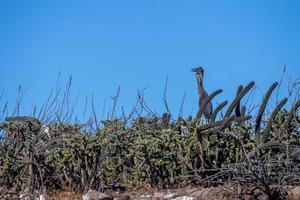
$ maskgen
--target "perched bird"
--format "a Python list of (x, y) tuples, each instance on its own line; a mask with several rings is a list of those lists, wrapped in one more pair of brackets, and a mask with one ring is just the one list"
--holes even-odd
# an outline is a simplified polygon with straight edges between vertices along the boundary
[(31, 128), (33, 132), (37, 132), (40, 131), (42, 133), (47, 134), (48, 137), (50, 137), (49, 131), (50, 133), (50, 129), (47, 125), (43, 124), (37, 119), (33, 117), (27, 116), (16, 116), (14, 117), (6, 117), (5, 120), (6, 122), (11, 123), (16, 123), (20, 125), (27, 124), (25, 123), (29, 123), (31, 124)]
[(33, 132), (37, 132), (40, 128), (42, 124), (38, 119), (32, 117), (26, 116), (16, 116), (12, 117), (6, 117), (5, 119), (6, 123), (11, 123), (16, 124), (22, 126), (27, 125), (25, 124), (30, 124), (31, 129)]
[(41, 124), (41, 122), (37, 119), (32, 117), (26, 116), (16, 116), (14, 117), (7, 117), (6, 116), (5, 121), (10, 122), (16, 122), (20, 123), (31, 122), (37, 122), (35, 123)]
[[(199, 108), (201, 112), (202, 113), (203, 113), (206, 119), (210, 119), (212, 112), (213, 109), (212, 104), (210, 101), (205, 105), (205, 102), (208, 100), (209, 96), (207, 92), (205, 90), (203, 86), (204, 71), (202, 67), (196, 67), (198, 68), (194, 68), (190, 71), (195, 72), (197, 80), (198, 91), (199, 99)], [(197, 118), (200, 118), (202, 116), (197, 116)]]

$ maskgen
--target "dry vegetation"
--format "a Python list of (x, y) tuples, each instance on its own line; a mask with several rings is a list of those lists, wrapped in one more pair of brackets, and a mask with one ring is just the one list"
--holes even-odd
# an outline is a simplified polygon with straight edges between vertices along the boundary
[[(253, 89), (254, 81), (238, 89), (235, 99), (229, 104), (225, 101), (215, 108), (211, 120), (204, 119), (196, 120), (191, 117), (184, 119), (180, 117), (174, 121), (167, 111), (161, 117), (154, 114), (144, 101), (143, 92), (139, 92), (137, 103), (132, 112), (117, 118), (115, 112), (119, 93), (115, 96), (112, 110), (107, 120), (99, 121), (94, 111), (89, 121), (83, 124), (72, 121), (73, 107), (69, 104), (71, 80), (60, 102), (59, 97), (60, 89), (54, 90), (37, 116), (39, 121), (34, 118), (28, 118), (22, 121), (17, 121), (11, 118), (1, 124), (2, 133), (0, 143), (0, 187), (6, 187), (7, 191), (14, 192), (22, 191), (26, 188), (39, 191), (62, 190), (87, 191), (88, 189), (105, 190), (129, 188), (141, 188), (147, 186), (163, 188), (180, 187), (191, 185), (201, 185), (206, 187), (226, 184), (230, 182), (234, 186), (236, 197), (243, 198), (246, 194), (252, 196), (264, 194), (273, 199), (279, 199), (284, 198), (289, 188), (300, 184), (300, 146), (299, 85), (294, 84), (289, 98), (293, 106), (285, 110), (286, 98), (278, 101), (277, 105), (270, 113), (266, 114), (266, 108), (270, 98), (279, 83), (274, 83), (267, 92), (255, 115), (251, 116), (251, 112), (244, 106), (240, 105), (243, 98)], [(219, 90), (211, 94), (210, 100), (223, 91)]]

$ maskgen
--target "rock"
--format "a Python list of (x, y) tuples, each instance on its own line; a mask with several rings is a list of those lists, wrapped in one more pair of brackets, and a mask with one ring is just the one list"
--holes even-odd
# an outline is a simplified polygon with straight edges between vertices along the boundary
[(194, 189), (190, 194), (189, 192), (190, 196), (196, 197), (200, 197), (204, 194), (205, 190), (201, 189), (196, 189), (198, 188)]
[(164, 198), (165, 199), (171, 199), (175, 197), (177, 195), (174, 193), (169, 193), (165, 195)]
[(153, 199), (164, 199), (165, 195), (164, 193), (160, 192), (155, 192), (153, 195)]
[(31, 192), (29, 188), (27, 188), (22, 192), (20, 193), (19, 198), (21, 200), (47, 200), (48, 198), (46, 194), (43, 194), (43, 192), (39, 192), (37, 191)]
[(84, 194), (82, 198), (84, 199), (82, 200), (112, 200), (114, 199), (110, 196), (106, 194), (93, 190), (89, 190), (86, 194)]
[(300, 186), (296, 186), (298, 187), (295, 187), (288, 192), (288, 195), (287, 200), (300, 200)]
[(196, 198), (189, 196), (182, 196), (180, 197), (172, 198), (172, 200), (196, 200)]
[(215, 188), (198, 188), (186, 190), (187, 194), (186, 198), (191, 197), (195, 199), (208, 200), (218, 199), (227, 200), (235, 198), (233, 192), (223, 187), (217, 187)]
[(130, 200), (131, 199), (129, 195), (125, 194), (120, 195), (116, 196), (115, 195), (114, 200)]
[(203, 189), (201, 188), (202, 189), (196, 188), (188, 188), (185, 190), (186, 194), (191, 194), (197, 191)]
[(147, 195), (142, 195), (138, 197), (134, 198), (136, 199), (141, 200), (148, 200), (152, 199), (150, 194), (145, 194)]

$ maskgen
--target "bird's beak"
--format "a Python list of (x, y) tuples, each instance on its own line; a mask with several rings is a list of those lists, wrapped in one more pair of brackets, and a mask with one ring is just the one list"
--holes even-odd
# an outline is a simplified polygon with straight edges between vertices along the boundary
[(191, 68), (191, 72), (196, 72), (197, 70), (197, 68), (193, 68), (192, 70)]

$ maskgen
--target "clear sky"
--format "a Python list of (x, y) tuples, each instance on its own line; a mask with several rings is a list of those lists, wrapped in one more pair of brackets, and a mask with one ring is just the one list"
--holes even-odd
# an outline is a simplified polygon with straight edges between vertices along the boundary
[[(25, 92), (20, 114), (29, 114), (33, 104), (42, 105), (50, 91), (55, 86), (58, 73), (62, 73), (61, 84), (67, 82), (69, 74), (73, 76), (73, 90), (74, 96), (79, 93), (79, 110), (81, 110), (86, 96), (90, 97), (94, 94), (96, 111), (101, 113), (104, 101), (106, 101), (108, 111), (111, 100), (119, 85), (121, 87), (119, 104), (129, 110), (135, 102), (137, 90), (146, 87), (145, 98), (151, 108), (159, 113), (164, 111), (162, 96), (166, 77), (168, 77), (168, 85), (167, 96), (171, 112), (177, 116), (183, 94), (186, 90), (186, 99), (183, 114), (188, 115), (197, 108), (196, 80), (190, 69), (196, 66), (204, 66), (205, 72), (204, 84), (209, 93), (220, 88), (225, 90), (214, 103), (233, 98), (239, 84), (245, 84), (253, 79), (257, 83), (256, 94), (260, 99), (271, 83), (280, 79), (283, 65), (287, 65), (286, 79), (300, 77), (300, 1), (263, 1), (259, 0), (249, 1), (209, 1), (191, 0), (187, 1), (165, 0), (114, 0), (104, 1), (100, 0), (76, 1), (72, 0), (26, 1), (0, 0), (0, 66), (1, 72), (0, 87), (3, 91), (3, 96), (0, 100), (2, 105), (8, 100), (10, 110), (14, 106), (18, 85), (22, 85)], [(280, 94), (285, 97), (286, 88)]]

